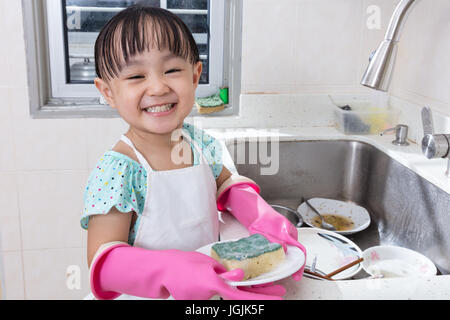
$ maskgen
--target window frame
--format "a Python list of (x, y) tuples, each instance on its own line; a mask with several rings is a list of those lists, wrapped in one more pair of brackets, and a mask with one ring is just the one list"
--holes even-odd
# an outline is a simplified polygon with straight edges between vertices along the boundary
[[(61, 0), (22, 0), (24, 27), (28, 73), (28, 81), (30, 104), (30, 117), (35, 118), (64, 118), (119, 117), (117, 111), (106, 105), (94, 85), (86, 84), (69, 84), (78, 87), (70, 97), (58, 97), (53, 94), (55, 89), (51, 79), (56, 76), (60, 81), (62, 76), (52, 73), (51, 62), (57, 52), (61, 52), (61, 48), (56, 50), (49, 37), (58, 37), (64, 47), (64, 28), (55, 27), (55, 19), (47, 19), (49, 11), (47, 1), (57, 2), (59, 6), (52, 6), (53, 11), (56, 7), (61, 9), (60, 19), (62, 19), (62, 13)], [(229, 102), (224, 111), (202, 117), (236, 115), (239, 111), (240, 81), (241, 33), (242, 19), (242, 0), (230, 0), (218, 1), (212, 0), (211, 3), (220, 3), (224, 6), (220, 17), (216, 17), (218, 10), (211, 10), (211, 19), (222, 19), (220, 23), (212, 25), (211, 34), (219, 34), (220, 40), (211, 36), (210, 43), (210, 54), (212, 59), (220, 59), (221, 62), (214, 61), (220, 70), (210, 72), (210, 82), (211, 86), (229, 87)], [(90, 95), (80, 95), (81, 86), (92, 86), (95, 91), (91, 91)], [(202, 95), (211, 91), (211, 87), (205, 91), (197, 90), (197, 94)], [(194, 108), (189, 116), (199, 116), (198, 111)], [(58, 28), (60, 32), (51, 32), (52, 25), (54, 30)], [(222, 33), (214, 28), (218, 28), (221, 24)], [(64, 77), (65, 83), (65, 70), (62, 70)]]

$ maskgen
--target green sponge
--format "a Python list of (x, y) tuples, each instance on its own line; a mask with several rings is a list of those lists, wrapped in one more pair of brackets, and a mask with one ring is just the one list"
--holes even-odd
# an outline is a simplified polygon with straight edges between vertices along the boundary
[(202, 114), (206, 114), (220, 111), (224, 109), (224, 103), (220, 96), (218, 93), (207, 97), (199, 98), (196, 99), (196, 105), (199, 113)]
[(268, 252), (279, 250), (282, 246), (280, 244), (276, 243), (269, 242), (265, 237), (260, 234), (255, 234), (248, 237), (240, 239), (236, 241), (217, 243), (212, 246), (212, 249), (215, 250), (218, 256), (223, 259), (244, 260), (244, 259), (253, 258)]

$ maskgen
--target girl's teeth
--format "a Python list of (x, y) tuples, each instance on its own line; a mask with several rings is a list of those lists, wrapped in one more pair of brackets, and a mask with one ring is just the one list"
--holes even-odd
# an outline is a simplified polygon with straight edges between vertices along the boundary
[(160, 112), (165, 112), (170, 110), (174, 105), (175, 104), (168, 104), (166, 105), (159, 106), (155, 107), (152, 107), (145, 109), (147, 112), (153, 113)]

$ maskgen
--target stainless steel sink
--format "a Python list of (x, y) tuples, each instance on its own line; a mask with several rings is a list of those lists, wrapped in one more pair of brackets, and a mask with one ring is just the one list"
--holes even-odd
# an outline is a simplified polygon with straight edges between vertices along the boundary
[(413, 172), (372, 145), (358, 141), (340, 140), (327, 141), (316, 140), (312, 141), (279, 141), (279, 171), (273, 175), (262, 175), (260, 170), (263, 165), (259, 162), (255, 164), (243, 163), (242, 158), (237, 158), (237, 149), (244, 150), (248, 156), (250, 150), (257, 150), (257, 143), (252, 141), (237, 142), (227, 145), (239, 174), (249, 177), (256, 181), (261, 187), (261, 194), (269, 203), (283, 205), (296, 209), (301, 202), (301, 197), (309, 198), (320, 197), (351, 201), (364, 207), (369, 211), (372, 222), (368, 229), (347, 237), (359, 245), (362, 250), (375, 245), (397, 245), (409, 248), (422, 253), (433, 261), (441, 274), (450, 274), (450, 195)]

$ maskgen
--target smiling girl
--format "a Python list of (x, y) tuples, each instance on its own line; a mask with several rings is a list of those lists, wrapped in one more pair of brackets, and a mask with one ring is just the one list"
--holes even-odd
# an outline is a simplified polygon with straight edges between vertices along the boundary
[[(271, 241), (304, 249), (297, 241), (297, 231), (290, 222), (271, 208), (259, 195), (259, 187), (251, 179), (233, 174), (222, 165), (220, 143), (202, 130), (184, 122), (192, 109), (202, 70), (197, 46), (189, 30), (179, 17), (167, 10), (139, 5), (134, 5), (120, 12), (107, 23), (101, 31), (95, 45), (95, 54), (97, 77), (95, 84), (110, 106), (115, 109), (129, 126), (128, 130), (112, 148), (103, 154), (89, 177), (85, 192), (85, 207), (81, 222), (82, 227), (88, 230), (87, 250), (92, 294), (98, 299), (143, 298), (208, 299), (216, 295), (229, 299), (280, 299), (286, 291), (281, 286), (273, 285), (258, 288), (229, 286), (226, 280), (238, 281), (244, 277), (242, 269), (228, 271), (214, 259), (194, 250), (218, 240), (219, 229), (218, 210), (228, 211), (248, 229), (250, 234), (261, 233)], [(303, 272), (302, 266), (293, 278), (299, 280)]]

